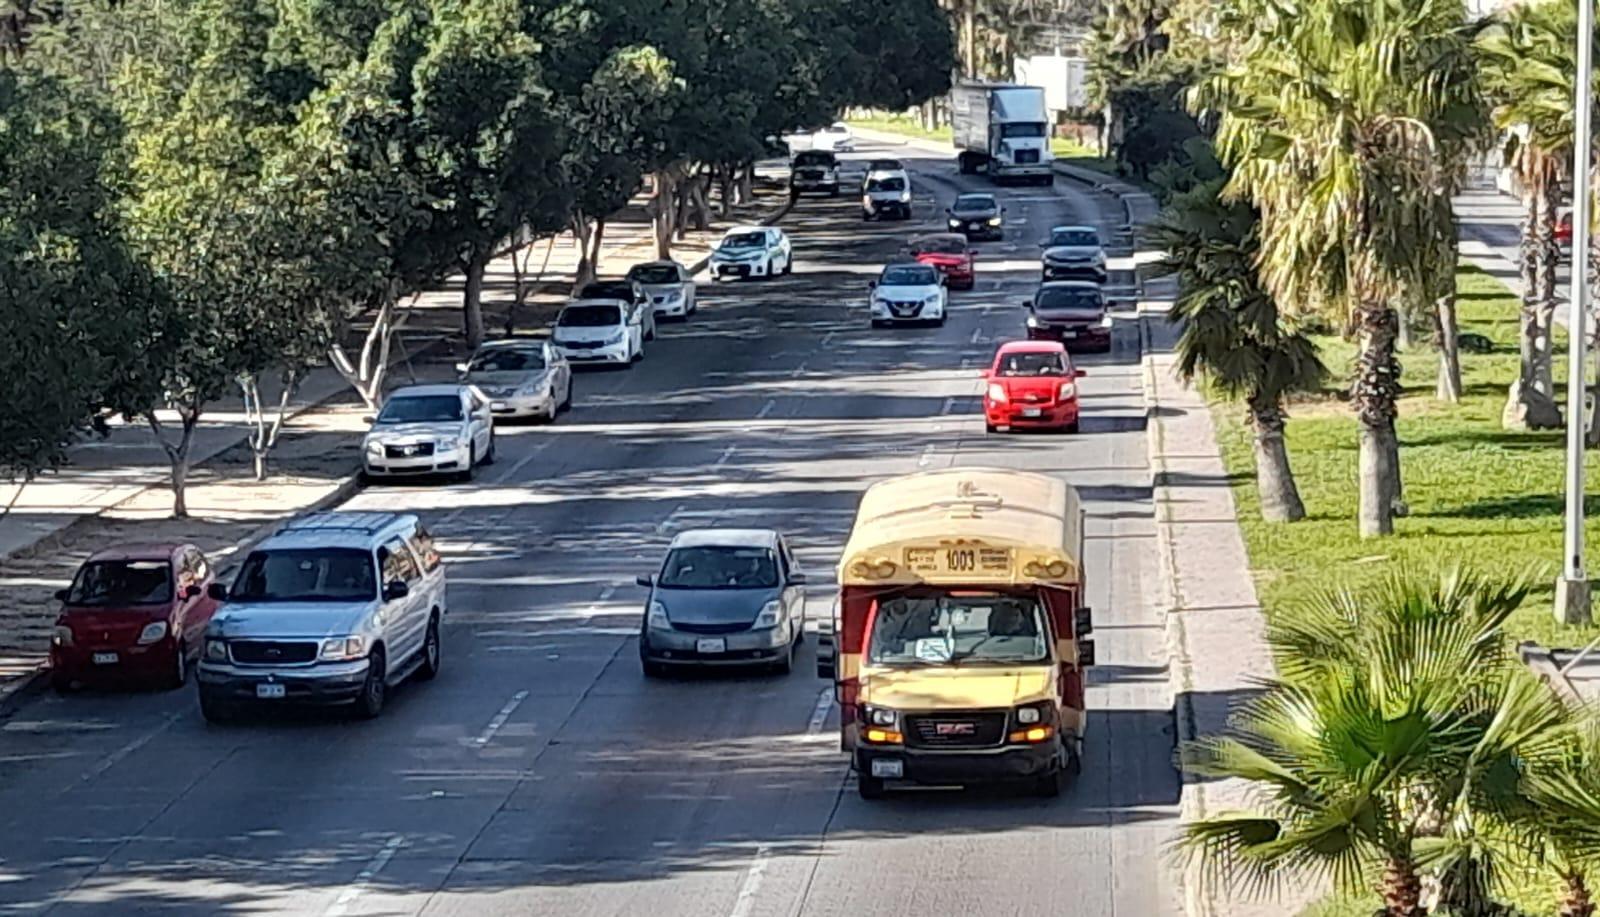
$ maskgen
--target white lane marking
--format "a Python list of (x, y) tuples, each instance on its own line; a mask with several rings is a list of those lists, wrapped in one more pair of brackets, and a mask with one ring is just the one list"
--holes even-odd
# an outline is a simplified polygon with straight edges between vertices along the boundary
[(775, 407), (776, 403), (774, 399), (769, 399), (760, 410), (757, 415), (757, 419), (765, 419)]
[(516, 693), (496, 714), (482, 732), (473, 741), (475, 745), (481, 748), (487, 745), (504, 725), (517, 708), (527, 697), (529, 693), (526, 689)]
[(371, 882), (386, 865), (404, 843), (404, 836), (397, 835), (392, 837), (358, 874), (353, 882), (344, 889), (332, 905), (324, 911), (324, 917), (342, 917), (349, 909), (367, 890)]
[(158, 727), (145, 735), (130, 742), (107, 757), (94, 769), (83, 777), (81, 782), (89, 782), (101, 776), (126, 758), (140, 749), (170, 728), (182, 718), (187, 715), (187, 711), (181, 711), (171, 715)]
[(918, 462), (918, 467), (926, 467), (931, 461), (934, 450), (934, 445), (930, 443), (925, 448)]
[(820, 733), (832, 708), (834, 689), (830, 687), (822, 690), (819, 695), (811, 717), (807, 726), (807, 735), (815, 736)]
[(953, 413), (958, 399), (954, 396), (952, 396), (947, 398), (941, 411), (941, 415), (949, 415)]
[(656, 535), (664, 534), (667, 530), (674, 522), (676, 517), (686, 509), (685, 505), (679, 504), (664, 518), (659, 522), (655, 528)]
[(982, 336), (983, 330), (981, 326), (975, 328), (969, 340), (970, 343), (975, 345), (979, 343)]
[(737, 449), (735, 445), (729, 445), (721, 454), (712, 467), (721, 467), (726, 464)]
[(609, 584), (602, 589), (596, 601), (589, 606), (585, 612), (585, 618), (591, 618), (600, 613), (601, 607), (613, 597), (617, 590), (617, 586), (613, 584)]
[(757, 849), (754, 860), (748, 870), (729, 917), (748, 917), (753, 908), (755, 897), (761, 885), (770, 855), (770, 847), (762, 846)]

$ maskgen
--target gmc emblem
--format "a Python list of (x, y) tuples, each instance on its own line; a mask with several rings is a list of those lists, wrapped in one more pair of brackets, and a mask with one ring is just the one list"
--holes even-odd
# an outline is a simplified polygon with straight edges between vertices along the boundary
[(937, 723), (934, 728), (937, 736), (959, 736), (975, 734), (976, 728), (974, 723)]

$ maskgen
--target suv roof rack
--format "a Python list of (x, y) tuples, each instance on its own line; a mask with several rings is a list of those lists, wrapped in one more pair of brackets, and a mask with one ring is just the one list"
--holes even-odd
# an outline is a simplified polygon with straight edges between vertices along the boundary
[(368, 511), (364, 512), (326, 512), (316, 513), (290, 520), (280, 527), (279, 532), (338, 531), (353, 531), (365, 534), (374, 534), (395, 523), (399, 517), (397, 513)]

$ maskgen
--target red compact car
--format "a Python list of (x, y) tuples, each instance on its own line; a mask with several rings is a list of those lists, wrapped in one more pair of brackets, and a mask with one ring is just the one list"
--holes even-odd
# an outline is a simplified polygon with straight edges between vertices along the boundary
[(969, 247), (966, 237), (955, 233), (942, 233), (923, 236), (913, 240), (910, 247), (910, 253), (918, 262), (934, 266), (945, 276), (948, 288), (970, 290), (975, 286), (975, 257), (977, 252)]
[(179, 688), (187, 680), (189, 664), (199, 653), (205, 628), (219, 603), (207, 594), (215, 575), (200, 549), (190, 544), (140, 544), (104, 550), (93, 555), (78, 569), (71, 586), (54, 594), (62, 604), (49, 651), (53, 686), (67, 692), (78, 682), (133, 678)]
[(982, 373), (987, 383), (983, 401), (987, 430), (1034, 428), (1053, 429), (1075, 434), (1079, 428), (1079, 398), (1076, 381), (1085, 375), (1083, 370), (1074, 368), (1064, 344), (1052, 341), (1014, 341), (1003, 344), (997, 352), (991, 367)]

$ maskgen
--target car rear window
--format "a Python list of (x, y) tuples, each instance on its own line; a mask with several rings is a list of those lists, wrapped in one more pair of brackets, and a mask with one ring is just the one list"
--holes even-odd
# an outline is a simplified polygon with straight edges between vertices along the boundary
[(558, 318), (558, 327), (601, 327), (621, 324), (620, 308), (609, 305), (590, 305), (586, 306), (571, 306), (563, 309)]
[(89, 606), (105, 606), (162, 604), (172, 600), (173, 590), (170, 563), (165, 560), (119, 560), (115, 561), (93, 561), (85, 564), (79, 571), (68, 593), (67, 604)]

